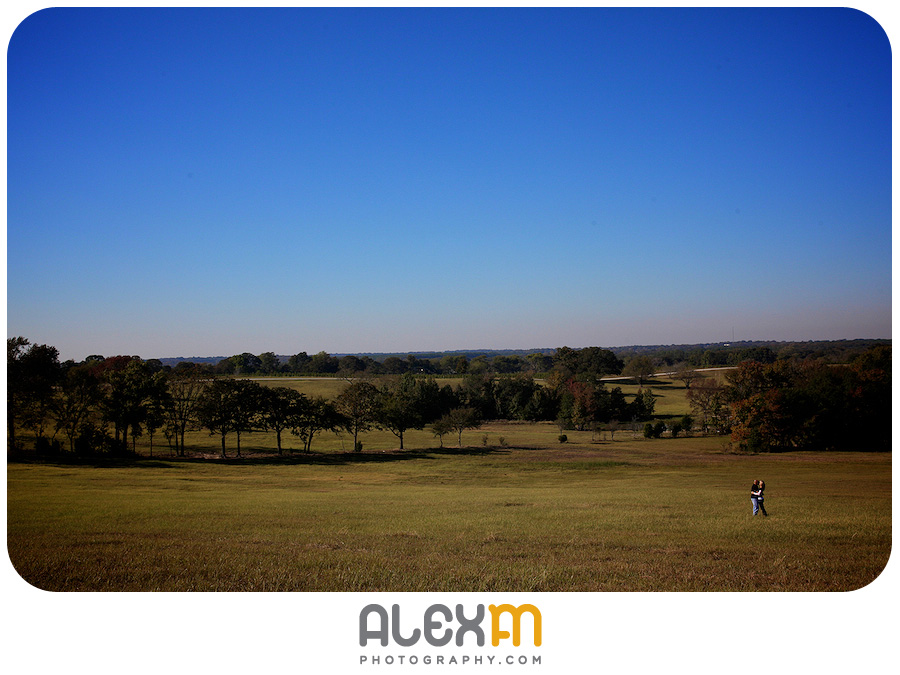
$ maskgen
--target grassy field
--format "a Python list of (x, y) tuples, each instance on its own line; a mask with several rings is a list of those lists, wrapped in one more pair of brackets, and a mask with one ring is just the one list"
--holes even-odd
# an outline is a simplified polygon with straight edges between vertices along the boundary
[[(336, 436), (323, 436), (310, 455), (271, 456), (269, 439), (257, 434), (244, 438), (245, 459), (215, 459), (215, 439), (199, 432), (194, 440), (210, 447), (209, 457), (172, 458), (164, 448), (158, 457), (93, 463), (7, 463), (9, 556), (18, 572), (33, 585), (49, 590), (570, 591), (720, 590), (815, 591), (856, 589), (870, 583), (885, 567), (891, 548), (891, 455), (871, 453), (801, 453), (742, 455), (728, 453), (721, 438), (642, 439), (620, 430), (613, 440), (592, 441), (590, 432), (569, 432), (569, 443), (559, 444), (555, 425), (505, 423), (465, 433), (461, 450), (447, 440), (443, 449), (427, 430), (407, 434), (407, 451), (399, 452), (390, 433), (368, 433), (363, 454), (342, 453)], [(750, 517), (749, 487), (754, 478), (766, 479), (769, 517)]]

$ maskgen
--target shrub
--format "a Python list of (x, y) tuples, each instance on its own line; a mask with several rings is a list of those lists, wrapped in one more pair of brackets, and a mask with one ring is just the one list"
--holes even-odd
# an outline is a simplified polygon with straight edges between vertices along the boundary
[(567, 435), (565, 434), (560, 434), (558, 437), (559, 442), (562, 443), (566, 443), (567, 441)]

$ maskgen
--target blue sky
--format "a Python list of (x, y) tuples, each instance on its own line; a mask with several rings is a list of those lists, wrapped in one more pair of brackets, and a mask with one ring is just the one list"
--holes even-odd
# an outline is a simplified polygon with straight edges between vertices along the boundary
[(35, 13), (18, 25), (8, 48), (7, 333), (58, 346), (63, 358), (135, 353), (146, 358), (272, 351), (283, 354), (687, 343), (738, 339), (804, 340), (891, 337), (891, 54), (887, 36), (875, 20), (855, 10), (359, 9), (312, 10), (54, 9)]

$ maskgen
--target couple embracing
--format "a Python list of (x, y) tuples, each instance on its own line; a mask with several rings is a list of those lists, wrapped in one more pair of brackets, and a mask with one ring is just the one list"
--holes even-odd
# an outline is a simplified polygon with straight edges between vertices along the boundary
[(765, 509), (764, 502), (764, 495), (765, 483), (761, 480), (754, 480), (751, 489), (751, 501), (753, 509), (753, 515), (756, 516), (760, 510), (764, 517), (768, 515)]

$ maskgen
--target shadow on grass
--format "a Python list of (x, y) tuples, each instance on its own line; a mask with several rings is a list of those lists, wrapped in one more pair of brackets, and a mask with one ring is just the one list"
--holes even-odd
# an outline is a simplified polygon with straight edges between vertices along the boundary
[(240, 457), (233, 454), (227, 457), (189, 455), (184, 457), (110, 456), (42, 456), (24, 454), (8, 455), (7, 464), (37, 464), (62, 467), (75, 466), (102, 468), (168, 469), (188, 465), (267, 466), (317, 465), (382, 464), (394, 462), (435, 459), (435, 455), (476, 455), (508, 454), (510, 448), (484, 447), (439, 447), (411, 450), (395, 450), (375, 452), (322, 452), (273, 454), (270, 450), (245, 449)]

